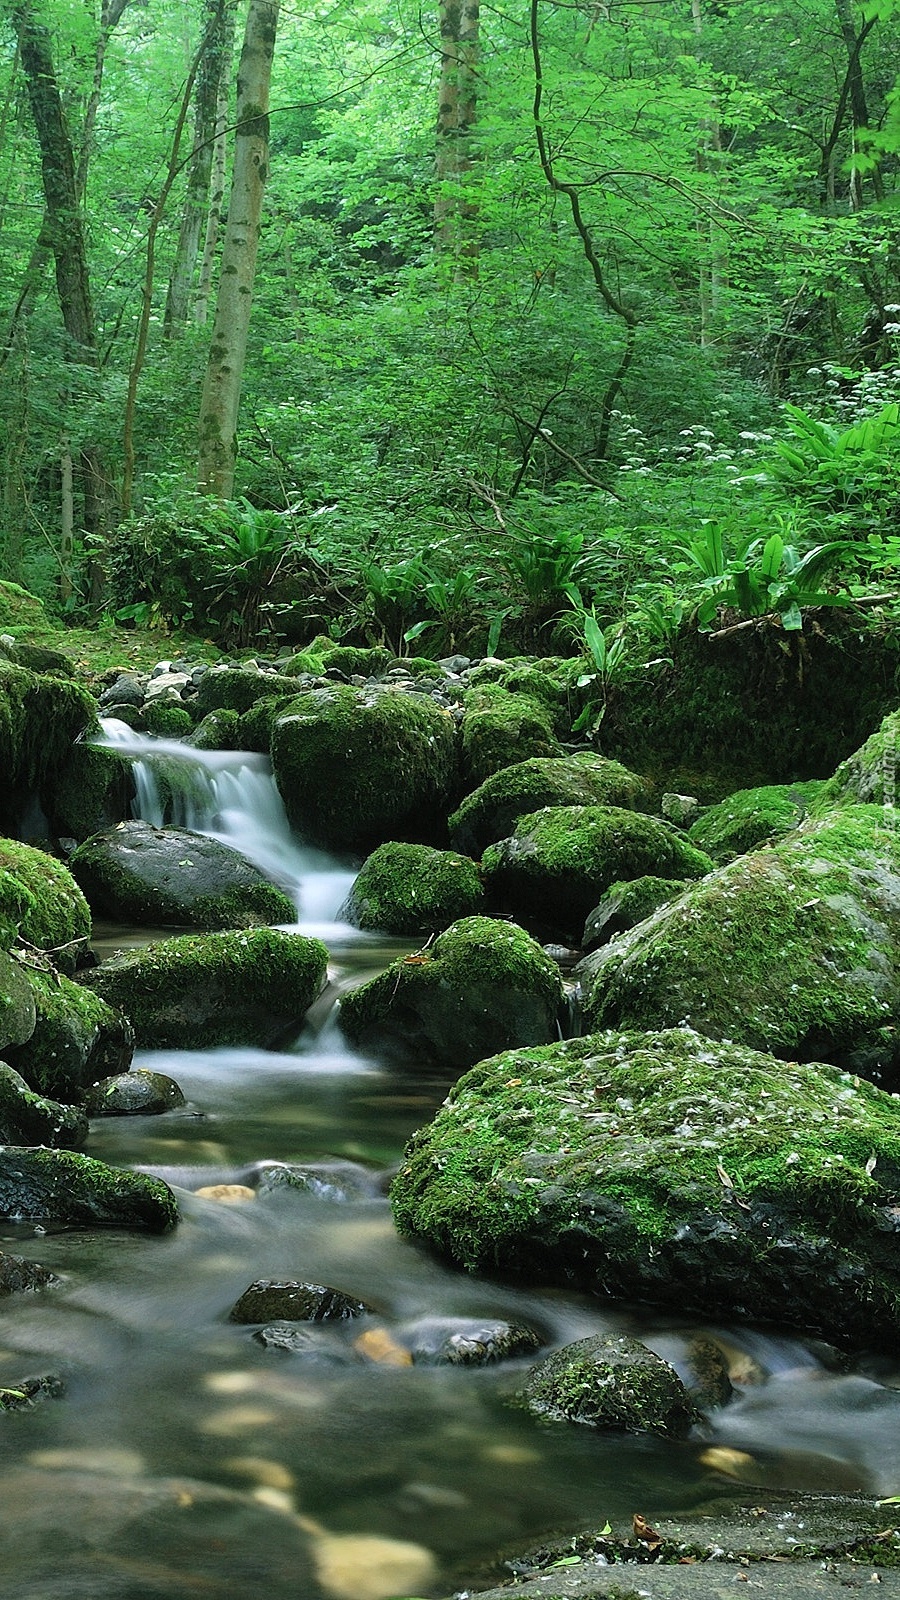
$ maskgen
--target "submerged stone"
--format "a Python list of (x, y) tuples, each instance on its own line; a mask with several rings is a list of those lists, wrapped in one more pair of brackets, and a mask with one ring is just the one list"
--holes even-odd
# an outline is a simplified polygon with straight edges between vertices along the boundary
[(373, 1307), (332, 1287), (294, 1280), (261, 1280), (250, 1285), (239, 1298), (230, 1312), (230, 1321), (246, 1324), (285, 1321), (318, 1323), (349, 1320), (372, 1312)]
[(0, 1252), (0, 1297), (11, 1294), (32, 1292), (58, 1284), (60, 1280), (53, 1272), (39, 1264), (15, 1254)]
[(900, 1335), (900, 1103), (865, 1081), (827, 1065), (788, 1063), (684, 1029), (652, 1033), (603, 1033), (538, 1049), (510, 1051), (478, 1065), (457, 1084), (431, 1124), (413, 1137), (391, 1192), (396, 1225), (472, 1271), (515, 1275), (606, 1296), (642, 1300), (704, 1316), (787, 1322), (830, 1339), (891, 1348)]
[(145, 821), (124, 822), (85, 841), (72, 855), (72, 869), (94, 909), (118, 921), (157, 926), (163, 924), (211, 929), (227, 929), (294, 921), (295, 911), (288, 897), (245, 856), (212, 838), (186, 829), (155, 827)]
[(301, 1018), (320, 992), (326, 979), (327, 951), (321, 941), (268, 928), (257, 928), (234, 932), (185, 935), (118, 954), (81, 977), (83, 982), (130, 1018), (139, 1046), (163, 1048), (204, 1048), (227, 1044), (270, 1045)]
[(684, 1386), (671, 1366), (638, 1340), (623, 1336), (593, 1335), (556, 1351), (530, 1373), (523, 1397), (529, 1410), (538, 1416), (628, 1432), (650, 1432), (684, 1438), (696, 1417)]
[(391, 964), (382, 974), (343, 997), (338, 1023), (350, 1040), (416, 1063), (458, 1070), (497, 1050), (517, 1044), (540, 1043), (555, 1038), (563, 993), (559, 967), (524, 930), (512, 924), (485, 917), (468, 917), (452, 925), (426, 949)]
[(466, 1318), (428, 1317), (400, 1327), (396, 1335), (409, 1351), (416, 1365), (482, 1366), (535, 1354), (544, 1341), (536, 1331), (524, 1325), (501, 1320), (482, 1320)]

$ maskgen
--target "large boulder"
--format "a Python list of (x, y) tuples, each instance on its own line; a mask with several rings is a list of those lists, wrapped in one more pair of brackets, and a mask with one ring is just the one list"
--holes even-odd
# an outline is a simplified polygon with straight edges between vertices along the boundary
[(127, 1018), (91, 991), (48, 968), (31, 964), (23, 968), (33, 996), (36, 1023), (27, 1040), (7, 1050), (7, 1057), (35, 1091), (69, 1103), (79, 1102), (84, 1088), (98, 1077), (126, 1069), (133, 1055), (134, 1035)]
[(426, 696), (373, 685), (360, 689), (335, 683), (300, 695), (282, 707), (272, 726), (271, 753), (276, 780), (291, 824), (307, 841), (333, 850), (366, 850), (392, 837), (427, 838), (435, 833), (456, 777), (455, 729), (452, 717)]
[(832, 1066), (787, 1064), (737, 1045), (715, 1043), (686, 1028), (653, 1033), (605, 1033), (531, 1050), (510, 1051), (479, 1064), (456, 1085), (430, 1125), (414, 1135), (391, 1191), (396, 1224), (471, 1271), (510, 1274), (599, 1295), (649, 1302), (705, 1317), (787, 1322), (836, 1341), (895, 1348), (900, 1332), (900, 1105), (883, 1091)]
[(133, 1025), (139, 1047), (204, 1048), (227, 1044), (272, 1045), (291, 1025), (298, 1024), (325, 984), (328, 950), (317, 940), (266, 928), (177, 937), (134, 950), (121, 952), (97, 968), (83, 973), (81, 981), (127, 1015)]
[(464, 799), (449, 819), (450, 838), (454, 847), (479, 857), (487, 846), (512, 834), (520, 818), (548, 806), (611, 805), (626, 809), (645, 810), (649, 802), (649, 786), (646, 780), (614, 761), (586, 751), (569, 756), (548, 757), (534, 756), (493, 773)]
[(177, 1223), (178, 1212), (174, 1194), (162, 1180), (144, 1174), (120, 1170), (76, 1152), (9, 1146), (0, 1147), (0, 1219), (30, 1221), (56, 1227), (90, 1227), (141, 1228), (153, 1232), (166, 1232)]
[(130, 759), (119, 750), (86, 743), (75, 743), (44, 802), (49, 823), (57, 837), (81, 842), (89, 836), (112, 826), (128, 816), (134, 791), (134, 783)]
[(663, 878), (699, 878), (712, 869), (712, 861), (663, 820), (617, 807), (592, 805), (548, 807), (522, 818), (511, 837), (487, 848), (482, 863), (486, 889), (495, 906), (558, 937), (577, 943), (586, 919), (606, 890), (616, 882), (650, 875)]
[(72, 870), (95, 911), (116, 920), (144, 925), (186, 926), (207, 929), (229, 929), (295, 921), (296, 912), (290, 900), (260, 869), (234, 849), (188, 829), (154, 827), (147, 822), (129, 821), (87, 839), (71, 857)]
[(422, 845), (391, 842), (380, 846), (365, 860), (339, 916), (361, 930), (381, 931), (400, 936), (423, 936), (440, 931), (459, 918), (480, 913), (484, 905), (484, 892), (475, 863), (463, 855)]
[(487, 685), (467, 691), (461, 728), (463, 767), (468, 786), (479, 785), (493, 773), (532, 757), (551, 757), (563, 754), (555, 733), (553, 712), (544, 700), (525, 693), (512, 693), (501, 686)]
[(656, 1028), (687, 1024), (717, 1039), (729, 1039), (791, 1059), (822, 1059), (869, 1074), (880, 1074), (885, 1087), (896, 1087), (900, 1065), (900, 836), (885, 824), (879, 808), (855, 806), (806, 822), (771, 848), (737, 858), (580, 963), (586, 1027)]
[(0, 949), (0, 1049), (5, 1051), (28, 1040), (34, 1030), (36, 1017), (34, 997), (24, 969), (20, 962)]
[(896, 807), (898, 800), (898, 770), (900, 766), (900, 710), (887, 714), (878, 728), (861, 747), (845, 759), (824, 787), (824, 800), (833, 804), (875, 804)]
[(641, 1342), (627, 1336), (594, 1335), (558, 1349), (532, 1371), (524, 1390), (525, 1405), (537, 1416), (553, 1420), (564, 1420), (600, 1428), (630, 1432), (650, 1432), (685, 1438), (696, 1416), (684, 1385), (671, 1365)]
[(341, 1028), (354, 1043), (424, 1065), (457, 1071), (490, 1054), (513, 1045), (546, 1042), (556, 1036), (563, 989), (557, 965), (521, 927), (482, 916), (460, 919), (437, 938), (430, 947), (391, 964), (382, 974), (344, 997), (338, 1014)]
[(88, 1123), (84, 1113), (71, 1106), (63, 1105), (34, 1093), (22, 1077), (4, 1062), (0, 1062), (0, 1145), (37, 1145), (76, 1149), (83, 1145), (87, 1137)]
[(825, 785), (821, 782), (810, 781), (793, 785), (772, 785), (737, 791), (717, 804), (707, 808), (688, 830), (690, 841), (718, 862), (726, 862), (796, 828), (818, 803)]
[(97, 707), (91, 695), (78, 684), (58, 676), (33, 672), (0, 657), (0, 771), (4, 778), (0, 794), (0, 827), (14, 832), (30, 796), (51, 791), (57, 774), (66, 761), (73, 742), (79, 737), (97, 728)]
[(589, 951), (607, 942), (621, 932), (628, 931), (685, 890), (685, 879), (667, 879), (650, 876), (613, 883), (587, 918), (582, 939), (582, 949)]
[(197, 707), (202, 716), (215, 711), (228, 710), (240, 713), (246, 711), (260, 699), (272, 696), (293, 697), (297, 691), (296, 678), (283, 676), (274, 672), (224, 666), (217, 666), (206, 671), (200, 679), (197, 695)]
[(10, 839), (0, 839), (0, 945), (17, 936), (28, 944), (54, 951), (58, 958), (73, 963), (78, 952), (86, 946), (91, 932), (90, 912), (84, 895), (67, 867), (44, 851)]

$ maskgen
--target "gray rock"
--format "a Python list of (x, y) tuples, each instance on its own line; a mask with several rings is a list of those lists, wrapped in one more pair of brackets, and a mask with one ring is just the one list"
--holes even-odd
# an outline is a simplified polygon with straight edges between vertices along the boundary
[(31, 1292), (58, 1284), (60, 1280), (53, 1272), (37, 1263), (15, 1254), (0, 1252), (0, 1296), (12, 1294)]
[(630, 1432), (651, 1432), (684, 1438), (696, 1417), (683, 1383), (671, 1366), (639, 1341), (628, 1337), (596, 1335), (566, 1346), (552, 1354), (530, 1374), (523, 1396), (529, 1409), (538, 1416)]
[(263, 1196), (287, 1189), (305, 1193), (322, 1200), (340, 1203), (364, 1201), (375, 1197), (382, 1192), (379, 1180), (364, 1168), (352, 1162), (336, 1162), (318, 1164), (268, 1163), (259, 1169), (257, 1189), (259, 1195)]
[(31, 1221), (54, 1226), (139, 1228), (158, 1233), (167, 1231), (178, 1221), (177, 1205), (172, 1191), (160, 1179), (115, 1168), (76, 1152), (8, 1146), (0, 1148), (0, 1218)]
[(22, 1077), (4, 1062), (0, 1062), (0, 1144), (31, 1145), (77, 1149), (85, 1143), (88, 1131), (87, 1118), (81, 1110), (69, 1105), (63, 1105), (34, 1093)]
[(372, 1312), (372, 1307), (331, 1287), (293, 1280), (257, 1280), (244, 1291), (230, 1312), (230, 1320), (239, 1323), (267, 1323), (271, 1321), (319, 1322), (342, 1321), (355, 1318)]
[(416, 1364), (481, 1366), (534, 1354), (544, 1341), (532, 1328), (507, 1321), (430, 1317), (397, 1328), (397, 1338), (411, 1353)]
[(329, 1336), (323, 1329), (307, 1327), (288, 1322), (277, 1322), (256, 1330), (252, 1337), (266, 1349), (287, 1352), (296, 1357), (302, 1358), (305, 1364), (332, 1366), (356, 1365), (359, 1359), (352, 1348)]
[(84, 1107), (88, 1117), (144, 1115), (157, 1115), (185, 1105), (185, 1097), (175, 1080), (164, 1074), (140, 1068), (106, 1078), (92, 1085), (85, 1095)]

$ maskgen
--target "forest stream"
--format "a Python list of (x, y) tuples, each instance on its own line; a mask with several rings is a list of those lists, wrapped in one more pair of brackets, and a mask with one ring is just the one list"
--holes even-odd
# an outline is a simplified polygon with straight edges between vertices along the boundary
[[(0, 1377), (54, 1372), (65, 1382), (65, 1400), (7, 1416), (0, 1488), (9, 1517), (1, 1551), (9, 1592), (28, 1600), (82, 1596), (262, 1596), (303, 1600), (292, 1563), (298, 1515), (330, 1532), (413, 1542), (433, 1554), (438, 1577), (423, 1593), (444, 1594), (509, 1574), (496, 1560), (541, 1538), (644, 1513), (660, 1517), (714, 1504), (739, 1482), (765, 1489), (863, 1491), (888, 1496), (900, 1491), (900, 1363), (861, 1357), (848, 1368), (826, 1349), (773, 1327), (715, 1329), (729, 1351), (735, 1398), (684, 1443), (539, 1422), (515, 1403), (528, 1360), (483, 1366), (397, 1365), (360, 1357), (353, 1324), (342, 1324), (303, 1353), (264, 1348), (249, 1327), (229, 1322), (230, 1308), (254, 1279), (285, 1277), (330, 1285), (371, 1304), (387, 1337), (428, 1319), (510, 1321), (534, 1328), (551, 1347), (609, 1329), (635, 1333), (683, 1372), (696, 1323), (555, 1291), (514, 1287), (453, 1272), (394, 1232), (386, 1189), (408, 1137), (434, 1114), (449, 1084), (365, 1059), (345, 1044), (335, 1019), (340, 993), (384, 966), (399, 951), (337, 920), (353, 874), (347, 865), (304, 851), (291, 839), (265, 759), (241, 753), (204, 754), (109, 726), (106, 738), (132, 744), (142, 816), (164, 821), (147, 751), (190, 768), (173, 822), (213, 834), (252, 856), (296, 898), (299, 931), (326, 939), (331, 982), (300, 1037), (277, 1050), (144, 1051), (134, 1061), (175, 1078), (189, 1104), (160, 1117), (107, 1117), (92, 1124), (89, 1154), (165, 1178), (177, 1194), (182, 1220), (172, 1235), (154, 1239), (117, 1232), (57, 1232), (5, 1223), (2, 1248), (34, 1256), (64, 1280), (51, 1294), (15, 1297), (4, 1307)], [(195, 1192), (218, 1183), (255, 1186), (267, 1162), (314, 1164), (310, 1190), (274, 1187), (243, 1203), (226, 1204)], [(98, 951), (147, 940), (146, 930), (99, 928)], [(140, 1515), (139, 1542), (125, 1533)]]

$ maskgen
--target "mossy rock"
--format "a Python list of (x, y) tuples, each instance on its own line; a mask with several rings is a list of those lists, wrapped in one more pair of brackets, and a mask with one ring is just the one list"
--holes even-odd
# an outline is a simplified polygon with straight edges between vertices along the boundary
[[(325, 653), (311, 646), (296, 653), (287, 660), (279, 663), (280, 672), (284, 675), (295, 677), (305, 676), (320, 677), (324, 674), (325, 666)], [(332, 642), (326, 641), (330, 648)]]
[(44, 802), (49, 822), (57, 837), (81, 842), (92, 834), (114, 825), (128, 816), (134, 791), (134, 784), (130, 760), (117, 750), (79, 742), (73, 746)]
[(46, 1226), (84, 1228), (103, 1227), (144, 1229), (158, 1234), (170, 1230), (178, 1220), (177, 1202), (169, 1186), (159, 1179), (138, 1173), (120, 1170), (76, 1152), (8, 1146), (0, 1150), (0, 1218), (33, 1221)]
[(526, 694), (513, 694), (501, 686), (487, 685), (466, 692), (461, 727), (462, 754), (464, 773), (469, 786), (480, 785), (495, 772), (533, 757), (548, 757), (562, 755), (562, 749), (555, 734), (553, 713), (545, 701)]
[(513, 694), (525, 695), (546, 705), (552, 712), (556, 731), (561, 734), (567, 732), (572, 724), (569, 685), (564, 659), (555, 657), (535, 659), (524, 656), (505, 660), (487, 659), (470, 669), (466, 678), (467, 688), (479, 689), (489, 685), (498, 686)]
[(688, 838), (717, 862), (728, 861), (790, 831), (799, 825), (821, 799), (825, 785), (817, 780), (793, 785), (772, 785), (738, 791), (704, 812), (688, 829)]
[(29, 1039), (34, 1030), (36, 1018), (34, 998), (25, 971), (19, 962), (0, 948), (0, 1048), (6, 1053), (15, 1046), (23, 1043)]
[(235, 748), (251, 751), (268, 755), (270, 750), (272, 730), (284, 703), (283, 697), (266, 697), (258, 701), (238, 718)]
[(156, 827), (133, 820), (92, 836), (71, 857), (72, 870), (95, 910), (115, 920), (149, 926), (169, 925), (216, 929), (238, 928), (295, 921), (295, 911), (290, 899), (247, 858), (215, 840), (186, 829)]
[(358, 689), (336, 683), (300, 695), (283, 707), (272, 728), (271, 753), (276, 780), (291, 824), (308, 842), (339, 851), (370, 849), (389, 838), (429, 839), (439, 832), (445, 807), (456, 778), (456, 745), (453, 719), (426, 696), (388, 688)]
[(10, 658), (17, 664), (33, 672), (71, 678), (76, 675), (76, 667), (72, 659), (61, 650), (39, 643), (29, 643), (19, 639), (10, 654)]
[(828, 804), (860, 803), (896, 806), (898, 799), (898, 773), (900, 769), (900, 711), (894, 711), (885, 717), (877, 730), (861, 747), (842, 762), (833, 776), (824, 786), (823, 801)]
[(144, 1115), (158, 1115), (186, 1106), (185, 1096), (176, 1082), (169, 1075), (142, 1068), (119, 1073), (92, 1083), (84, 1098), (84, 1110), (90, 1118)]
[(70, 1105), (64, 1105), (34, 1093), (22, 1077), (5, 1062), (0, 1061), (0, 1145), (34, 1145), (72, 1149), (81, 1148), (88, 1134), (87, 1118), (82, 1111)]
[(459, 1071), (492, 1052), (518, 1044), (543, 1042), (555, 1037), (563, 994), (559, 968), (522, 928), (486, 917), (473, 915), (452, 925), (427, 949), (391, 964), (386, 971), (343, 998), (338, 1018), (343, 1031), (354, 1043), (395, 1056), (400, 1061)]
[(697, 1417), (683, 1384), (671, 1365), (641, 1342), (627, 1336), (594, 1335), (558, 1349), (531, 1372), (522, 1396), (528, 1409), (538, 1417), (573, 1422), (604, 1429), (637, 1433), (647, 1432), (682, 1438), (686, 1436)]
[(647, 876), (696, 878), (713, 869), (712, 861), (663, 820), (616, 806), (550, 806), (520, 819), (513, 836), (487, 848), (482, 864), (486, 890), (495, 906), (552, 935), (574, 943), (580, 939), (585, 920), (606, 891), (617, 881)]
[(835, 1341), (894, 1348), (900, 1333), (900, 1104), (870, 1083), (827, 1065), (789, 1063), (682, 1028), (655, 1032), (606, 1032), (533, 1050), (513, 1050), (479, 1064), (456, 1085), (430, 1125), (414, 1135), (390, 1192), (397, 1226), (469, 1270), (656, 1304), (703, 1317), (786, 1322)]
[(366, 860), (339, 915), (356, 928), (399, 935), (418, 936), (439, 932), (461, 917), (475, 915), (483, 910), (484, 892), (475, 863), (463, 855), (422, 845), (389, 842), (377, 848)]
[(607, 942), (616, 935), (629, 930), (661, 907), (677, 897), (687, 886), (686, 880), (661, 878), (648, 875), (640, 878), (613, 883), (587, 918), (581, 946), (587, 951)]
[(218, 751), (239, 749), (243, 747), (240, 741), (241, 714), (234, 709), (222, 708), (208, 712), (193, 730), (186, 740), (193, 748), (203, 751)]
[(243, 931), (181, 936), (119, 954), (82, 976), (82, 981), (114, 1007), (121, 1009), (132, 1022), (139, 1047), (199, 1049), (231, 1044), (268, 1046), (278, 1041), (292, 1025), (299, 1029), (303, 1016), (323, 988), (327, 967), (327, 949), (318, 940), (264, 928)]
[(479, 857), (487, 846), (510, 835), (522, 817), (547, 806), (612, 805), (627, 809), (648, 810), (651, 792), (646, 780), (619, 764), (600, 755), (584, 752), (569, 756), (533, 757), (509, 766), (489, 776), (473, 793), (468, 794), (448, 820), (452, 846)]
[(134, 1034), (126, 1018), (94, 993), (50, 969), (33, 965), (23, 968), (33, 996), (36, 1020), (28, 1040), (6, 1050), (7, 1058), (34, 1091), (70, 1104), (81, 1100), (83, 1090), (97, 1078), (127, 1068), (134, 1051)]
[(205, 672), (198, 683), (197, 706), (201, 716), (213, 710), (230, 709), (242, 714), (260, 699), (278, 695), (287, 698), (296, 694), (297, 685), (291, 676), (231, 667), (214, 667)]
[(44, 950), (62, 952), (73, 959), (90, 937), (91, 919), (87, 901), (69, 869), (44, 851), (9, 839), (0, 839), (0, 928), (13, 929), (23, 941)]
[(738, 857), (580, 964), (586, 1027), (667, 1027), (684, 1023), (719, 1039), (729, 1039), (791, 1059), (822, 1059), (863, 1072), (883, 1075), (885, 1086), (895, 1088), (900, 1067), (900, 839), (876, 807), (848, 806), (803, 824), (769, 849)]
[(0, 580), (0, 631), (15, 635), (29, 633), (48, 634), (52, 631), (50, 622), (41, 600), (17, 584)]
[(393, 659), (392, 653), (386, 647), (361, 647), (334, 644), (325, 654), (325, 669), (338, 671), (348, 676), (360, 676), (368, 678), (382, 675), (389, 667)]
[(160, 737), (175, 739), (183, 739), (192, 732), (194, 721), (190, 713), (184, 706), (158, 700), (149, 700), (142, 709), (145, 728), (148, 733)]
[(98, 729), (96, 702), (82, 686), (64, 678), (34, 673), (0, 658), (0, 768), (4, 781), (0, 801), (0, 825), (12, 830), (27, 799), (34, 793), (50, 790), (76, 739)]

